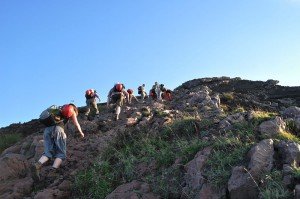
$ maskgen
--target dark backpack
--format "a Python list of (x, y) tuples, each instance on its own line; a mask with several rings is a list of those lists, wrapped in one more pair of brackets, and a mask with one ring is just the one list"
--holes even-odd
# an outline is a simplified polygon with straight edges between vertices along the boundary
[(89, 89), (87, 90), (85, 95), (86, 99), (90, 99), (94, 98), (95, 94), (95, 93), (94, 89)]
[(141, 94), (142, 92), (142, 86), (139, 86), (138, 89), (138, 94)]
[(60, 107), (53, 105), (52, 105), (41, 113), (39, 117), (39, 121), (47, 127), (55, 125), (61, 122), (63, 119), (61, 115), (61, 111)]

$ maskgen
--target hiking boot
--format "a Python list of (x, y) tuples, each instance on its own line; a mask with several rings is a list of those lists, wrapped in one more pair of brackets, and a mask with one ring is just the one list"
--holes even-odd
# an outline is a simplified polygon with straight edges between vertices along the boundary
[(40, 181), (41, 178), (40, 177), (41, 167), (42, 169), (42, 164), (39, 162), (35, 163), (31, 167), (32, 178), (35, 180), (33, 181)]
[(116, 115), (114, 118), (114, 121), (118, 121), (119, 119), (118, 115), (117, 117)]
[(47, 177), (47, 178), (51, 179), (55, 179), (59, 177), (60, 175), (58, 171), (59, 170), (53, 167), (51, 167), (48, 172)]

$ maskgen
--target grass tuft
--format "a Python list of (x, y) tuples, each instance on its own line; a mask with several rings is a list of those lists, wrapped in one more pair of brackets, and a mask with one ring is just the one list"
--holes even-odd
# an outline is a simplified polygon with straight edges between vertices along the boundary
[(1, 135), (0, 144), (0, 152), (1, 154), (4, 150), (13, 145), (22, 139), (22, 135), (18, 133), (13, 133), (11, 134), (5, 134)]
[(292, 198), (292, 193), (290, 192), (285, 188), (284, 187), (282, 179), (282, 174), (280, 171), (276, 170), (273, 171), (265, 175), (262, 180), (263, 184), (260, 194), (261, 198), (266, 199), (275, 199)]

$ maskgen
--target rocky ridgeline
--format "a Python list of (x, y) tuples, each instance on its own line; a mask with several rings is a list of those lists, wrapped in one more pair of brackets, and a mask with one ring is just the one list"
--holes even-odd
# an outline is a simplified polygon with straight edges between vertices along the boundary
[[(207, 167), (208, 161), (214, 150), (213, 146), (208, 146), (197, 152), (189, 162), (181, 166), (180, 160), (176, 160), (172, 166), (181, 168), (183, 175), (180, 192), (175, 198), (262, 198), (260, 187), (264, 185), (264, 174), (276, 169), (282, 171), (281, 179), (285, 188), (291, 193), (290, 197), (300, 198), (300, 181), (293, 176), (293, 172), (300, 164), (300, 145), (295, 141), (278, 139), (281, 133), (288, 130), (289, 124), (293, 124), (293, 133), (300, 136), (300, 87), (285, 87), (279, 86), (277, 81), (271, 80), (264, 82), (243, 80), (236, 78), (221, 77), (197, 79), (186, 82), (174, 90), (174, 99), (170, 102), (154, 102), (150, 100), (125, 106), (122, 111), (119, 121), (113, 121), (113, 107), (107, 108), (104, 104), (100, 104), (100, 117), (84, 120), (82, 112), (79, 116), (79, 122), (86, 135), (84, 139), (77, 138), (75, 128), (72, 124), (67, 124), (66, 129), (68, 136), (68, 157), (60, 169), (60, 176), (55, 178), (49, 175), (50, 164), (43, 167), (41, 174), (42, 178), (40, 182), (34, 182), (29, 169), (33, 162), (38, 160), (43, 151), (43, 126), (35, 120), (22, 124), (13, 124), (0, 130), (0, 134), (21, 133), (24, 138), (19, 142), (3, 151), (0, 157), (0, 198), (65, 198), (74, 197), (71, 192), (76, 174), (92, 165), (95, 160), (113, 140), (117, 140), (119, 135), (130, 128), (139, 129), (146, 127), (152, 134), (158, 134), (161, 128), (188, 116), (200, 121), (207, 120), (212, 124), (207, 130), (207, 134), (200, 136), (201, 140), (212, 142), (219, 140), (218, 136), (226, 137), (236, 124), (249, 123), (256, 117), (257, 111), (272, 111), (276, 116), (260, 122), (255, 127), (256, 135), (263, 137), (248, 150), (246, 157), (242, 157), (242, 163), (232, 166), (230, 177), (227, 182), (217, 187), (208, 180), (207, 173)], [(164, 198), (152, 190), (152, 186), (141, 179), (134, 180), (118, 187), (105, 198)], [(139, 167), (141, 177), (145, 170), (151, 170), (151, 165)], [(80, 111), (85, 111), (83, 106)]]

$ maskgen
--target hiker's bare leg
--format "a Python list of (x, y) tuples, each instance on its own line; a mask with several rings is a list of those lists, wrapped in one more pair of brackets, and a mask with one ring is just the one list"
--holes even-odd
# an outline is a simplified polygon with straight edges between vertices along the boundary
[(49, 158), (48, 157), (43, 155), (39, 160), (38, 162), (42, 164), (43, 164), (49, 160)]
[(57, 157), (54, 161), (53, 165), (51, 166), (56, 169), (59, 168), (62, 162), (62, 159), (58, 158)]

